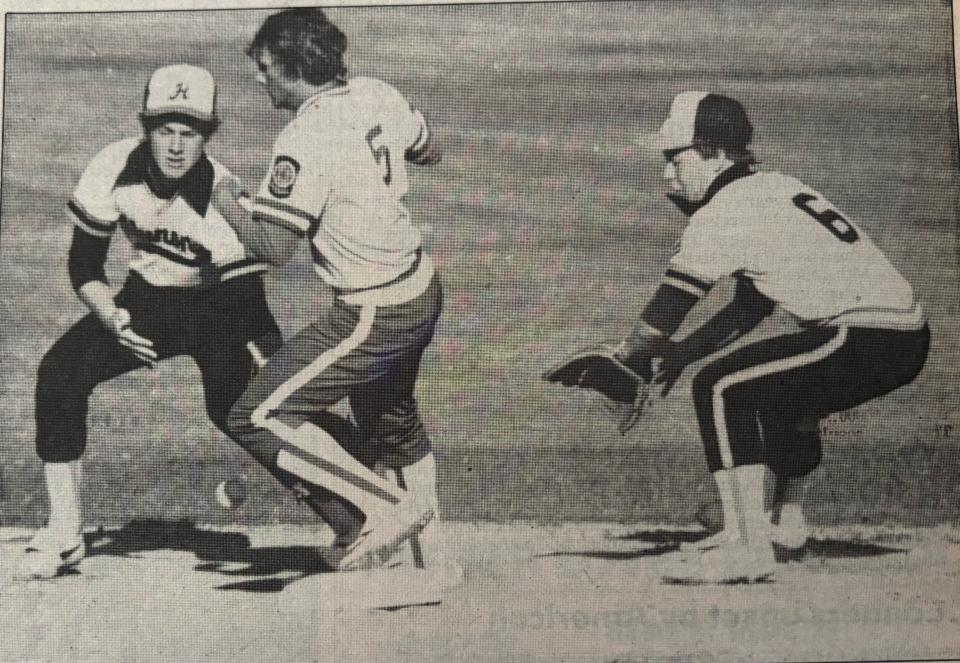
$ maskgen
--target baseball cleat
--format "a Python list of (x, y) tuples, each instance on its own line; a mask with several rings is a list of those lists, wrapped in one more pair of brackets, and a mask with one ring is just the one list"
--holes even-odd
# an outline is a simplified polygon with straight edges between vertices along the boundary
[(342, 541), (340, 536), (338, 535), (329, 547), (320, 548), (318, 553), (323, 563), (331, 569), (336, 571), (340, 569), (340, 565), (343, 559), (346, 555), (348, 551), (349, 542)]
[(810, 536), (810, 529), (804, 517), (799, 505), (788, 504), (783, 506), (779, 515), (779, 522), (772, 526), (770, 538), (778, 561), (784, 561), (799, 560), (803, 556), (807, 542)]
[[(792, 505), (786, 505), (781, 512), (778, 523), (771, 523), (769, 533), (770, 541), (778, 555), (778, 562), (781, 553), (788, 557), (797, 555), (802, 553), (810, 534), (810, 529), (799, 507)], [(680, 552), (703, 552), (714, 549), (722, 545), (736, 542), (736, 533), (725, 529), (697, 541), (680, 543)]]
[(773, 575), (776, 563), (772, 549), (769, 545), (724, 544), (701, 554), (698, 558), (678, 564), (662, 576), (664, 582), (675, 584), (732, 584), (765, 582)]
[(85, 556), (86, 550), (82, 534), (76, 533), (66, 536), (46, 528), (37, 532), (25, 550), (16, 577), (23, 580), (51, 580), (75, 568)]
[(349, 546), (338, 567), (341, 571), (353, 571), (374, 568), (381, 565), (398, 551), (402, 544), (422, 531), (434, 516), (433, 508), (421, 508), (411, 499), (407, 499), (395, 506), (386, 510), (369, 514), (361, 532), (357, 539)]
[(726, 529), (724, 529), (716, 533), (695, 541), (681, 543), (679, 548), (681, 552), (703, 552), (714, 549), (722, 545), (731, 544), (735, 542), (737, 537), (737, 533)]

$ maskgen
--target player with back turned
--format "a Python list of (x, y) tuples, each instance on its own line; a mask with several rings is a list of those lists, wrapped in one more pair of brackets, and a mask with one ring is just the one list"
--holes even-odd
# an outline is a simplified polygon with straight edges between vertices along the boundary
[[(821, 194), (788, 175), (756, 170), (749, 146), (753, 130), (742, 104), (728, 97), (704, 92), (685, 92), (677, 96), (659, 133), (658, 146), (668, 163), (664, 175), (674, 189), (668, 196), (691, 218), (658, 288), (646, 305), (632, 333), (602, 365), (624, 365), (643, 378), (671, 385), (685, 367), (751, 330), (777, 306), (793, 316), (802, 330), (750, 342), (731, 352), (711, 358), (698, 368), (692, 380), (693, 398), (708, 468), (717, 482), (724, 520), (723, 531), (695, 545), (699, 553), (667, 574), (666, 580), (698, 582), (748, 582), (766, 579), (776, 570), (770, 516), (764, 509), (764, 482), (769, 470), (777, 477), (773, 516), (775, 522), (792, 506), (792, 518), (803, 521), (796, 499), (804, 477), (819, 465), (821, 452), (818, 422), (827, 414), (854, 407), (913, 381), (925, 364), (930, 333), (912, 288), (868, 236)], [(736, 278), (735, 299), (712, 319), (682, 341), (671, 338), (695, 304), (724, 276)], [(580, 386), (596, 383), (587, 370), (575, 376)], [(574, 384), (562, 371), (547, 378)]]
[[(336, 294), (331, 309), (293, 336), (265, 365), (229, 414), (231, 433), (274, 475), (296, 481), (311, 494), (332, 494), (353, 510), (358, 528), (337, 533), (342, 555), (339, 568), (349, 570), (380, 564), (410, 539), (415, 558), (423, 562), (418, 534), (437, 514), (434, 456), (413, 395), (421, 357), (432, 337), (441, 308), (441, 285), (402, 199), (408, 188), (406, 162), (424, 166), (440, 159), (426, 121), (391, 85), (368, 77), (347, 78), (343, 60), (347, 37), (318, 9), (292, 9), (270, 16), (260, 28), (247, 52), (258, 68), (257, 78), (277, 108), (295, 113), (275, 142), (269, 172), (252, 202), (237, 189), (234, 200), (223, 201), (222, 209), (251, 254), (278, 266), (288, 261), (301, 241), (309, 242), (316, 272)], [(348, 441), (327, 419), (316, 417), (346, 397), (349, 401), (360, 442), (355, 454), (344, 451)]]

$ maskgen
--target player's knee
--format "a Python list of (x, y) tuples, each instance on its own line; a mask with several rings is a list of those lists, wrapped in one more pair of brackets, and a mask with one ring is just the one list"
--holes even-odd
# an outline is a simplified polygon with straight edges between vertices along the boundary
[(767, 464), (770, 470), (779, 477), (788, 478), (799, 478), (805, 476), (810, 473), (818, 467), (821, 460), (821, 456), (820, 452), (804, 454), (794, 454), (790, 453), (781, 455), (775, 458), (767, 458)]
[(44, 355), (39, 364), (37, 372), (36, 395), (38, 400), (45, 398), (60, 401), (71, 400), (70, 396), (75, 395), (82, 389), (82, 385), (75, 385), (70, 377), (73, 373), (67, 360), (55, 345)]
[(85, 443), (82, 435), (57, 437), (47, 436), (37, 436), (35, 448), (38, 458), (46, 463), (58, 463), (69, 462), (80, 459), (85, 449)]
[(431, 444), (426, 430), (415, 408), (398, 409), (384, 414), (377, 423), (375, 435), (381, 446), (381, 460), (387, 465), (393, 467), (403, 467), (411, 464), (421, 459), (431, 451)]
[(788, 445), (782, 445), (775, 450), (768, 451), (766, 462), (771, 471), (778, 476), (788, 478), (797, 478), (805, 476), (817, 468), (822, 460), (822, 448), (820, 443), (819, 437), (803, 437)]

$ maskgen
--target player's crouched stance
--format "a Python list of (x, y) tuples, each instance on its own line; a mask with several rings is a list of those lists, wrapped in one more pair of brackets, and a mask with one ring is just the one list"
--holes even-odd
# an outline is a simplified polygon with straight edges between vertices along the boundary
[[(32, 538), (18, 572), (22, 578), (48, 579), (78, 564), (86, 553), (81, 532), (80, 459), (86, 446), (86, 420), (90, 395), (101, 382), (176, 355), (190, 355), (200, 368), (209, 418), (225, 430), (228, 411), (242, 391), (259, 360), (280, 344), (280, 333), (267, 306), (260, 277), (268, 265), (246, 257), (242, 244), (211, 202), (225, 183), (235, 179), (223, 166), (205, 154), (205, 144), (217, 127), (214, 81), (208, 71), (184, 64), (157, 69), (148, 82), (141, 117), (145, 137), (120, 141), (105, 148), (87, 166), (68, 205), (68, 216), (75, 226), (67, 264), (71, 283), (91, 312), (68, 330), (40, 361), (35, 395), (36, 449), (42, 461), (50, 505), (49, 523)], [(111, 239), (118, 225), (136, 249), (125, 284), (115, 297), (103, 270)]]
[[(667, 163), (665, 175), (674, 188), (670, 196), (691, 218), (659, 287), (632, 333), (615, 355), (640, 375), (659, 374), (653, 380), (673, 384), (683, 368), (750, 330), (777, 306), (792, 314), (803, 330), (750, 343), (703, 364), (693, 377), (692, 392), (708, 466), (716, 481), (723, 510), (724, 530), (699, 544), (700, 556), (679, 565), (665, 579), (680, 582), (747, 582), (767, 579), (775, 570), (770, 514), (764, 511), (764, 476), (771, 470), (777, 479), (772, 520), (792, 519), (799, 533), (789, 545), (801, 545), (806, 537), (796, 489), (821, 460), (818, 422), (827, 414), (854, 407), (911, 382), (921, 370), (928, 352), (929, 330), (911, 287), (860, 228), (843, 216), (822, 195), (793, 178), (773, 172), (756, 172), (748, 147), (753, 129), (740, 103), (715, 93), (685, 92), (676, 98), (658, 136)], [(733, 275), (737, 282), (736, 297), (723, 311), (687, 338), (675, 343), (671, 338), (695, 303), (722, 277)]]
[[(292, 337), (263, 367), (230, 413), (229, 426), (235, 439), (279, 479), (312, 495), (337, 496), (347, 516), (332, 523), (340, 552), (331, 559), (342, 571), (378, 567), (409, 541), (416, 562), (422, 567), (424, 552), (416, 535), (438, 516), (433, 453), (413, 395), (421, 357), (432, 337), (441, 309), (441, 288), (429, 256), (421, 249), (421, 237), (402, 201), (408, 187), (405, 162), (427, 165), (440, 159), (424, 118), (390, 85), (367, 77), (346, 78), (342, 58), (347, 39), (320, 9), (293, 9), (268, 17), (247, 52), (258, 68), (257, 78), (277, 108), (296, 113), (275, 141), (271, 170), (252, 201), (237, 191), (235, 200), (224, 202), (224, 213), (251, 253), (277, 266), (288, 261), (303, 238), (309, 242), (317, 274), (335, 291), (334, 304), (325, 314)], [(335, 425), (329, 407), (348, 398), (360, 443), (354, 446)]]
[[(658, 138), (667, 162), (665, 177), (674, 185), (674, 197), (692, 217), (659, 287), (619, 354), (632, 366), (646, 366), (658, 354), (671, 374), (718, 345), (709, 341), (746, 333), (777, 305), (794, 316), (803, 330), (751, 343), (702, 365), (693, 378), (692, 391), (708, 467), (717, 482), (725, 525), (694, 564), (669, 576), (675, 580), (726, 582), (760, 580), (769, 577), (775, 569), (769, 516), (764, 510), (764, 479), (768, 469), (777, 476), (778, 492), (774, 497), (774, 520), (782, 517), (782, 498), (790, 498), (790, 479), (798, 483), (821, 462), (819, 420), (830, 413), (848, 409), (910, 383), (921, 371), (928, 352), (929, 330), (911, 287), (864, 232), (820, 194), (790, 176), (754, 170), (748, 146), (752, 136), (751, 125), (740, 103), (720, 95), (689, 91), (676, 97)], [(738, 279), (737, 296), (729, 309), (684, 343), (673, 344), (668, 341), (692, 306), (719, 278), (730, 275)]]

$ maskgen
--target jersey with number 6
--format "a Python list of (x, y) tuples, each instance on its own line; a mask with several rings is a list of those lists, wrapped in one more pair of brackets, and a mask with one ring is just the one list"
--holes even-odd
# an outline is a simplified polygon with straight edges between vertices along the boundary
[(771, 172), (758, 172), (737, 179), (720, 189), (714, 197), (692, 216), (667, 273), (667, 283), (698, 295), (724, 275), (738, 274), (752, 281), (758, 291), (805, 323), (912, 329), (923, 324), (923, 315), (915, 301), (912, 288), (864, 232), (844, 216), (820, 194), (794, 178)]
[(342, 86), (320, 92), (306, 101), (275, 141), (270, 170), (254, 199), (254, 212), (260, 219), (283, 226), (309, 237), (317, 273), (329, 284), (344, 291), (372, 288), (397, 278), (417, 262), (422, 238), (402, 200), (408, 189), (405, 153), (414, 153), (429, 141), (428, 128), (423, 116), (411, 106), (397, 90), (382, 81), (357, 76)]

